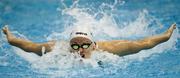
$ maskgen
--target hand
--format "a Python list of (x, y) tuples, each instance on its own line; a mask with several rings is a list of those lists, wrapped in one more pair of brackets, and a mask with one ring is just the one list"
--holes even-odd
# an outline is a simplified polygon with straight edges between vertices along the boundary
[(170, 29), (176, 29), (176, 23), (175, 23), (171, 25)]
[(7, 35), (8, 31), (9, 33), (8, 25), (5, 25), (5, 28), (4, 26), (2, 30), (5, 35)]

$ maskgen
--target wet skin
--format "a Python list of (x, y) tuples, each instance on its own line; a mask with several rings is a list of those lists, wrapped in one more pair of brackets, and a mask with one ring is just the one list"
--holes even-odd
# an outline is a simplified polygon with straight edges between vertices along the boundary
[[(99, 50), (106, 51), (110, 53), (116, 54), (120, 56), (122, 56), (137, 53), (142, 50), (148, 49), (152, 48), (161, 43), (165, 42), (169, 40), (174, 30), (175, 28), (176, 30), (176, 24), (172, 24), (169, 29), (165, 32), (161, 34), (145, 38), (137, 40), (132, 41), (128, 40), (119, 40), (101, 41), (96, 41), (97, 46), (96, 44), (87, 38), (83, 37), (76, 37), (70, 40), (70, 47), (73, 44), (79, 44), (77, 45), (81, 46), (85, 43), (92, 43), (89, 47), (85, 49), (83, 48), (79, 48), (78, 50), (70, 49), (71, 52), (79, 52), (82, 58), (90, 58), (93, 51), (95, 50)], [(45, 49), (45, 52), (52, 52), (53, 49), (55, 45), (56, 41), (51, 41), (43, 43), (37, 43), (27, 40), (22, 39), (17, 37), (14, 35), (9, 31), (7, 26), (5, 26), (2, 30), (3, 32), (6, 36), (8, 43), (12, 45), (22, 49), (23, 50), (27, 52), (31, 52), (35, 53), (40, 56), (42, 56), (42, 47), (46, 48)]]
[(85, 49), (81, 47), (79, 49), (75, 50), (74, 50), (72, 47), (70, 51), (73, 52), (79, 52), (82, 58), (90, 58), (92, 51), (95, 50), (95, 46), (96, 46), (92, 41), (87, 38), (83, 37), (76, 37), (70, 40), (70, 45), (75, 44), (81, 45), (86, 44), (92, 44), (86, 49)]

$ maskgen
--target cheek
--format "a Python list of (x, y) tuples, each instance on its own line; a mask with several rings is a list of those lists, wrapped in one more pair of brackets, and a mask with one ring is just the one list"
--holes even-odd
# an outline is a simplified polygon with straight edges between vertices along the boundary
[(72, 49), (69, 51), (73, 53), (74, 52), (79, 52), (76, 50)]
[(89, 48), (85, 50), (89, 52), (94, 50), (94, 48), (93, 47), (89, 47)]

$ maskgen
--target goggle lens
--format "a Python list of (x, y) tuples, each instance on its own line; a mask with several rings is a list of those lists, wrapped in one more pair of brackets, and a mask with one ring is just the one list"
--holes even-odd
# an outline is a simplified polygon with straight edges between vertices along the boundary
[(76, 50), (80, 48), (79, 47), (78, 45), (72, 45), (72, 48)]
[(81, 47), (84, 49), (90, 48), (88, 47), (91, 45), (86, 44)]

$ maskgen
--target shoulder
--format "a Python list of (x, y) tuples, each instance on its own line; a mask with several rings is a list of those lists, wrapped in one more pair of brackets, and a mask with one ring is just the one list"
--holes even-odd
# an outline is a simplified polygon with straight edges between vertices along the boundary
[(56, 40), (55, 43), (58, 44), (69, 44), (69, 41), (65, 40)]
[(131, 41), (123, 40), (113, 40), (109, 41), (98, 41), (97, 44), (99, 49), (108, 50), (113, 50), (118, 48), (122, 48), (122, 46), (126, 46), (126, 48), (128, 44), (129, 46), (132, 42)]
[(111, 44), (120, 43), (129, 42), (131, 41), (125, 40), (112, 40), (108, 41), (97, 41), (96, 43), (99, 45), (106, 45), (109, 44), (107, 45)]
[(101, 49), (104, 50), (108, 47), (111, 42), (107, 41), (97, 41), (96, 43), (97, 49)]

